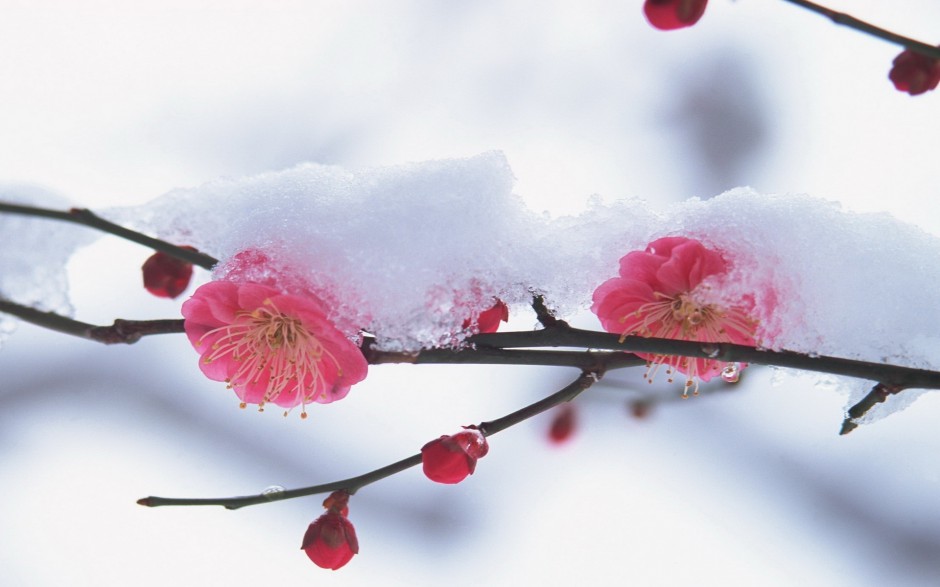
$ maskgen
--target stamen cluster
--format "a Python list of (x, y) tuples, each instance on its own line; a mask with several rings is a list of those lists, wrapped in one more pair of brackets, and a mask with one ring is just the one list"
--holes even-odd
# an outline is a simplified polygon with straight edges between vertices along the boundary
[(302, 418), (306, 416), (305, 406), (310, 403), (327, 403), (343, 398), (352, 386), (366, 377), (367, 363), (358, 347), (333, 326), (315, 299), (284, 294), (266, 285), (217, 281), (202, 285), (183, 306), (184, 326), (191, 343), (201, 355), (200, 368), (211, 379), (228, 383), (242, 401), (242, 407), (249, 403), (258, 405), (261, 411), (268, 402), (287, 408), (301, 406)]

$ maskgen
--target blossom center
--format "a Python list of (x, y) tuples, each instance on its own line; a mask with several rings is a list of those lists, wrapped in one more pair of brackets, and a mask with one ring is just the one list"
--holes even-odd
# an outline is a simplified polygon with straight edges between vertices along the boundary
[(214, 336), (210, 352), (203, 358), (207, 364), (227, 356), (240, 365), (226, 381), (230, 386), (242, 391), (246, 387), (262, 388), (263, 392), (258, 404), (261, 412), (265, 403), (278, 399), (292, 398), (302, 405), (302, 417), (307, 417), (303, 406), (314, 401), (329, 390), (323, 369), (331, 364), (337, 375), (341, 375), (341, 369), (337, 360), (299, 319), (283, 314), (269, 298), (260, 307), (251, 311), (243, 310), (236, 312), (234, 322), (211, 330), (200, 337), (200, 343)]
[[(634, 334), (642, 336), (706, 342), (730, 342), (733, 338), (730, 329), (738, 337), (753, 337), (755, 325), (742, 310), (735, 308), (726, 309), (698, 301), (691, 292), (680, 293), (673, 296), (655, 292), (655, 300), (644, 304), (629, 314), (622, 316), (620, 320), (625, 326), (621, 336), (621, 341), (628, 335)], [(697, 396), (699, 380), (704, 373), (721, 372), (724, 376), (725, 364), (715, 360), (663, 355), (653, 355), (648, 364), (646, 379), (651, 383), (660, 367), (665, 364), (667, 377), (671, 383), (674, 370), (687, 374), (683, 397), (690, 391)]]

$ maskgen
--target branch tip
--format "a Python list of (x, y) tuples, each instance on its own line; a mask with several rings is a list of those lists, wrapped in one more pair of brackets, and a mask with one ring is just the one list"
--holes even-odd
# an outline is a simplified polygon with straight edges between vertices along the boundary
[(886, 401), (889, 396), (903, 391), (907, 387), (899, 385), (878, 382), (864, 398), (854, 405), (850, 407), (844, 420), (839, 435), (846, 435), (858, 427), (858, 420), (865, 415), (878, 404)]

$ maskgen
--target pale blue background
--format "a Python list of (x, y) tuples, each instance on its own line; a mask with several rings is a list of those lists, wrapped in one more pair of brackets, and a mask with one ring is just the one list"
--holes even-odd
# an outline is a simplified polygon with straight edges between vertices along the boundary
[[(475, 476), (457, 488), (431, 485), (414, 470), (363, 490), (350, 502), (363, 553), (339, 573), (318, 570), (297, 550), (306, 525), (322, 511), (317, 498), (240, 510), (141, 508), (133, 502), (144, 495), (218, 496), (256, 492), (271, 484), (300, 486), (357, 474), (415, 452), (426, 440), (465, 424), (499, 416), (564, 385), (574, 373), (516, 368), (377, 366), (344, 402), (313, 412), (309, 421), (239, 411), (230, 393), (199, 375), (194, 354), (181, 337), (149, 338), (132, 347), (109, 348), (24, 326), (0, 350), (0, 583), (7, 585), (300, 585), (581, 584), (604, 585), (930, 585), (940, 583), (940, 514), (936, 396), (928, 395), (903, 413), (839, 439), (843, 397), (811, 378), (774, 385), (772, 372), (753, 369), (736, 391), (683, 402), (667, 400), (646, 420), (631, 419), (625, 405), (641, 388), (640, 372), (621, 372), (580, 399), (581, 427), (573, 443), (557, 450), (544, 441), (546, 418), (500, 433)], [(940, 235), (936, 165), (939, 95), (912, 98), (896, 92), (885, 77), (897, 50), (778, 0), (712, 1), (698, 27), (665, 34), (646, 25), (638, 1), (337, 2), (3, 2), (0, 8), (0, 179), (41, 183), (88, 207), (142, 203), (175, 187), (314, 161), (357, 167), (504, 150), (518, 178), (517, 190), (535, 210), (578, 211), (590, 195), (643, 197), (662, 204), (746, 184), (764, 192), (804, 192), (841, 201), (853, 210), (886, 211)], [(178, 304), (146, 298), (134, 280), (147, 251), (109, 238), (79, 253), (70, 270), (78, 316), (85, 321), (175, 316)], [(858, 1), (829, 4), (931, 43), (937, 41), (940, 8), (933, 0)], [(518, 316), (512, 327), (531, 328), (531, 316)]]

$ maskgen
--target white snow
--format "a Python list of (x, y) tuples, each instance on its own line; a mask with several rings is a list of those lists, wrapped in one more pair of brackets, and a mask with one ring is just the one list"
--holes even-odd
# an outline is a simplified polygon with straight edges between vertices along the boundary
[(544, 293), (567, 313), (589, 306), (592, 289), (616, 272), (618, 258), (662, 235), (688, 235), (718, 249), (733, 263), (733, 273), (717, 292), (724, 297), (755, 295), (766, 346), (937, 369), (940, 361), (931, 350), (940, 332), (940, 312), (924, 311), (940, 306), (935, 267), (940, 256), (940, 239), (887, 215), (849, 213), (835, 203), (801, 195), (762, 195), (742, 187), (708, 200), (693, 199), (659, 212), (642, 200), (603, 201), (595, 196), (582, 214), (552, 218), (535, 214), (512, 191), (514, 176), (501, 153), (493, 152), (474, 157), (354, 171), (314, 164), (245, 178), (219, 180), (196, 188), (173, 191), (142, 209), (124, 209), (119, 215), (178, 243), (194, 245), (222, 259), (222, 274), (234, 254), (253, 249), (265, 251), (282, 273), (293, 272), (313, 287), (343, 300), (335, 311), (337, 318), (375, 331), (389, 345), (413, 349), (442, 340), (467, 316), (453, 313), (456, 308), (486, 309), (495, 295), (516, 303), (528, 303), (530, 290)]
[[(728, 303), (746, 295), (755, 299), (762, 346), (940, 370), (940, 288), (936, 287), (940, 239), (884, 214), (852, 214), (829, 202), (801, 195), (761, 195), (743, 187), (708, 200), (693, 199), (658, 212), (641, 200), (604, 201), (595, 196), (580, 214), (554, 218), (532, 212), (513, 191), (513, 172), (502, 153), (490, 152), (473, 157), (358, 170), (310, 164), (249, 177), (221, 179), (198, 187), (173, 191), (145, 206), (110, 210), (110, 216), (179, 244), (193, 245), (221, 259), (214, 276), (256, 281), (270, 279), (287, 292), (313, 291), (328, 303), (333, 321), (352, 338), (362, 329), (374, 334), (381, 349), (408, 350), (455, 344), (470, 333), (462, 324), (500, 298), (522, 313), (536, 291), (565, 317), (590, 306), (593, 289), (617, 272), (618, 258), (662, 235), (692, 236), (720, 251), (733, 265), (728, 277), (713, 284), (712, 295)], [(52, 228), (35, 220), (5, 217), (22, 234), (25, 254), (6, 253), (2, 290), (13, 299), (54, 309), (66, 304), (62, 267), (74, 245), (58, 236), (46, 238)], [(243, 251), (261, 252), (271, 261), (263, 266), (244, 264)], [(871, 385), (845, 380), (854, 402)], [(908, 404), (917, 394), (908, 392), (890, 402), (895, 408)]]
[[(5, 213), (0, 213), (0, 296), (14, 302), (71, 316), (73, 310), (69, 302), (66, 264), (78, 248), (95, 240), (100, 234), (90, 228), (67, 224), (59, 221)], [(0, 183), (0, 201), (23, 205), (29, 205), (66, 211), (71, 205), (66, 199), (43, 188), (26, 184)], [(0, 312), (0, 339), (14, 329), (16, 321), (12, 316)]]

